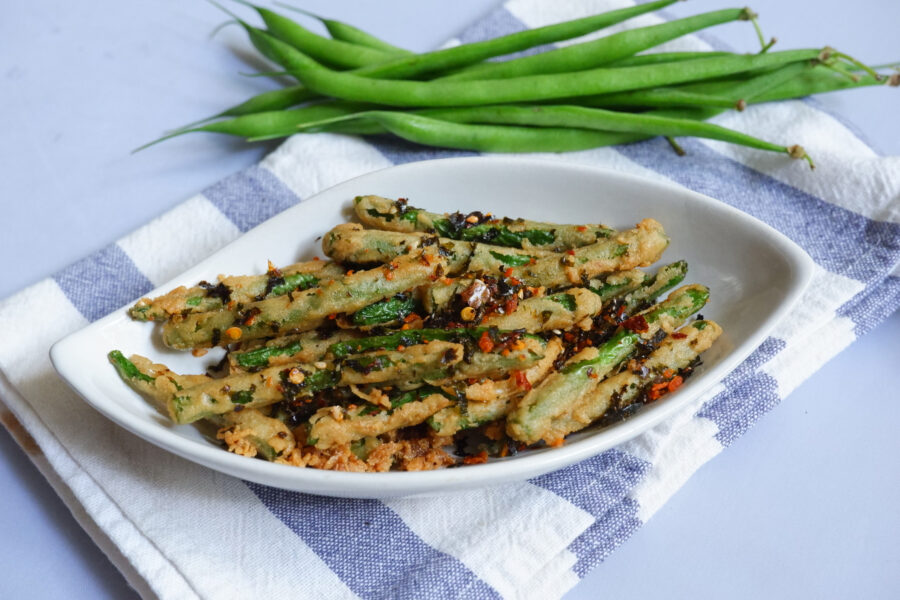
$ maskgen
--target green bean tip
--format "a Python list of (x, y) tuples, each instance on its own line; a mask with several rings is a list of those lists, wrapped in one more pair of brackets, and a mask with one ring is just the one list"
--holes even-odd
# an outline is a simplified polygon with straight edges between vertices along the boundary
[(811, 170), (815, 169), (815, 165), (813, 161), (802, 146), (798, 145), (792, 145), (787, 148), (788, 153), (791, 158), (798, 159), (805, 159), (808, 163)]

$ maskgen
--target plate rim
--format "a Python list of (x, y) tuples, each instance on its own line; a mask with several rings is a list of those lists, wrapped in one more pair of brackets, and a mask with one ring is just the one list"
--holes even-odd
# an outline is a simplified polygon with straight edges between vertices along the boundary
[(525, 457), (457, 468), (415, 472), (355, 473), (302, 468), (246, 458), (184, 437), (167, 427), (133, 418), (105, 393), (95, 397), (86, 392), (73, 361), (77, 362), (79, 340), (97, 330), (126, 317), (125, 311), (133, 301), (53, 343), (49, 353), (52, 364), (62, 379), (90, 406), (118, 425), (141, 438), (180, 457), (230, 475), (262, 484), (319, 495), (362, 498), (382, 498), (452, 491), (452, 484), (460, 483), (467, 489), (524, 480), (566, 467), (623, 443), (650, 429), (711, 389), (753, 352), (796, 304), (809, 285), (816, 265), (803, 248), (785, 235), (759, 219), (723, 202), (670, 181), (653, 179), (604, 167), (537, 158), (479, 156), (442, 158), (390, 166), (361, 174), (328, 187), (257, 225), (202, 260), (150, 291), (145, 295), (164, 293), (188, 273), (215, 260), (250, 233), (290, 213), (314, 210), (318, 203), (327, 201), (326, 194), (337, 188), (391, 171), (437, 168), (444, 164), (508, 167), (533, 165), (544, 169), (577, 171), (591, 175), (619, 179), (630, 183), (689, 196), (751, 226), (763, 230), (788, 262), (793, 273), (784, 301), (732, 352), (703, 374), (703, 385), (683, 390), (690, 393), (674, 395), (667, 401), (650, 406), (639, 414), (596, 433), (558, 448), (533, 450)]

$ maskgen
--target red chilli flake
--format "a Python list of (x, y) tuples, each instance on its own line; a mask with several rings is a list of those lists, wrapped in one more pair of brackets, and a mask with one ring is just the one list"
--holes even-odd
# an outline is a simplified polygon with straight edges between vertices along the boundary
[(505, 269), (503, 273), (505, 277), (509, 277), (512, 275), (513, 271), (514, 270), (510, 267), (509, 267)]
[(486, 463), (488, 459), (487, 451), (482, 451), (478, 454), (473, 456), (468, 456), (463, 459), (463, 464), (468, 465), (479, 464)]
[(492, 351), (495, 345), (493, 341), (489, 335), (487, 331), (483, 331), (483, 332), (478, 342), (478, 345), (482, 352), (488, 353)]
[(586, 231), (587, 229), (587, 227), (582, 225), (583, 226), (577, 226), (576, 229), (577, 231), (582, 232)]
[(680, 332), (675, 332), (671, 334), (673, 339), (683, 339), (687, 337), (687, 334)]
[(513, 298), (506, 300), (504, 304), (504, 308), (505, 314), (509, 314), (513, 312), (517, 309), (518, 303), (518, 299), (514, 297)]
[(517, 370), (513, 372), (514, 374), (516, 385), (523, 390), (528, 391), (532, 389), (532, 386), (527, 377), (525, 372)]
[(566, 254), (572, 256), (576, 255), (575, 254), (575, 251), (572, 249), (568, 249), (570, 250), (566, 250)]
[(643, 333), (649, 331), (649, 325), (646, 320), (642, 315), (636, 315), (622, 322), (622, 327), (637, 333)]

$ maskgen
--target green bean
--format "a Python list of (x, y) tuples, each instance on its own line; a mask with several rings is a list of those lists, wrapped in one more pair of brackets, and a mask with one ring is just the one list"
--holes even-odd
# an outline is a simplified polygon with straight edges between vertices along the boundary
[(722, 108), (726, 109), (735, 108), (736, 102), (724, 97), (680, 89), (676, 87), (665, 87), (600, 95), (582, 99), (574, 99), (577, 103), (583, 106), (600, 107), (694, 107), (698, 106)]
[(405, 200), (399, 201), (372, 195), (355, 197), (354, 202), (354, 211), (361, 222), (368, 227), (399, 232), (434, 232), (444, 238), (518, 248), (529, 245), (558, 252), (589, 244), (613, 234), (614, 230), (602, 225), (569, 225), (532, 221), (519, 218), (499, 218), (475, 212), (467, 216), (457, 213), (453, 215), (433, 213), (408, 205)]
[(542, 297), (535, 297), (521, 300), (514, 311), (506, 314), (492, 314), (482, 321), (482, 326), (492, 326), (508, 330), (524, 330), (532, 333), (562, 329), (568, 329), (580, 323), (587, 318), (591, 318), (599, 314), (602, 307), (601, 300), (587, 289), (575, 287), (564, 292)]
[[(646, 13), (671, 5), (678, 0), (659, 0), (653, 2), (538, 28), (518, 32), (490, 40), (463, 45), (391, 61), (377, 67), (363, 67), (354, 72), (360, 76), (394, 78), (415, 76), (423, 73), (467, 66), (488, 58), (516, 52), (537, 46), (580, 36)], [(265, 111), (285, 109), (321, 96), (302, 85), (284, 89), (266, 92), (228, 109), (211, 118), (237, 116)]]
[(282, 2), (276, 1), (274, 4), (303, 14), (318, 20), (323, 24), (334, 39), (372, 48), (394, 54), (412, 54), (411, 51), (395, 46), (352, 25), (339, 21), (322, 17), (298, 7)]
[(452, 400), (441, 390), (428, 386), (401, 395), (391, 401), (391, 408), (387, 410), (374, 411), (371, 405), (345, 409), (341, 407), (319, 409), (310, 419), (310, 429), (307, 443), (321, 449), (327, 449), (333, 446), (346, 444), (364, 438), (380, 435), (400, 428), (413, 426), (423, 422), (430, 416), (451, 404)]
[(606, 65), (612, 67), (639, 66), (651, 64), (666, 63), (703, 58), (733, 56), (735, 53), (719, 51), (682, 51), (680, 52), (657, 52), (626, 57), (611, 62)]
[(478, 342), (486, 332), (496, 344), (514, 332), (503, 331), (488, 327), (479, 328), (433, 329), (411, 329), (399, 331), (388, 334), (344, 341), (333, 344), (329, 349), (330, 353), (337, 358), (342, 358), (352, 354), (362, 353), (378, 349), (395, 349), (401, 346), (409, 346), (426, 343), (426, 341), (439, 340), (463, 343), (465, 344)]
[(221, 277), (215, 285), (205, 282), (191, 288), (179, 287), (161, 296), (152, 299), (142, 298), (129, 310), (129, 315), (134, 319), (140, 321), (163, 321), (176, 315), (183, 316), (188, 314), (218, 310), (231, 301), (238, 303), (247, 303), (317, 286), (320, 280), (343, 276), (344, 270), (339, 264), (323, 261), (309, 261), (289, 265), (280, 270), (273, 270), (263, 275), (237, 276)]
[(338, 329), (330, 332), (312, 331), (275, 338), (267, 341), (261, 345), (262, 340), (255, 340), (241, 345), (227, 354), (231, 372), (243, 370), (256, 370), (260, 368), (295, 363), (312, 363), (322, 360), (326, 355), (330, 346), (335, 343), (359, 337), (361, 333), (348, 329)]
[(354, 74), (329, 70), (287, 44), (262, 31), (245, 25), (254, 45), (266, 54), (270, 55), (310, 89), (336, 98), (397, 106), (466, 106), (518, 102), (587, 95), (644, 88), (698, 80), (792, 62), (814, 59), (820, 55), (821, 50), (796, 50), (762, 55), (707, 58), (680, 62), (677, 70), (665, 64), (611, 69), (590, 69), (573, 73), (537, 75), (500, 80), (488, 80), (475, 83), (466, 81), (406, 81), (362, 78)]
[(606, 302), (614, 298), (628, 293), (637, 288), (645, 282), (648, 277), (646, 273), (638, 269), (615, 272), (605, 278), (601, 281), (592, 281), (588, 289), (599, 296), (602, 302)]
[(653, 2), (611, 11), (574, 20), (518, 32), (484, 41), (471, 43), (406, 57), (395, 58), (379, 65), (360, 69), (354, 73), (360, 76), (377, 77), (387, 79), (401, 79), (471, 65), (493, 57), (505, 55), (538, 46), (584, 35), (623, 21), (673, 4), (676, 0), (659, 0)]
[[(539, 128), (498, 125), (479, 125), (459, 124), (408, 113), (380, 112), (367, 113), (366, 118), (340, 121), (352, 125), (344, 129), (346, 133), (366, 132), (370, 129), (369, 119), (376, 122), (389, 132), (408, 141), (429, 146), (498, 153), (545, 152), (568, 152), (626, 143), (647, 137), (639, 134), (595, 131), (567, 128)], [(316, 131), (315, 126), (300, 131)], [(353, 124), (358, 124), (360, 129), (354, 131)]]
[[(649, 356), (638, 364), (635, 370), (628, 369), (607, 378), (571, 403), (565, 412), (554, 417), (538, 436), (528, 436), (532, 443), (541, 439), (548, 443), (554, 443), (570, 433), (583, 429), (601, 417), (611, 408), (622, 410), (642, 397), (649, 401), (657, 400), (664, 394), (676, 389), (687, 375), (686, 371), (702, 352), (706, 351), (721, 334), (721, 327), (712, 321), (696, 321), (671, 335), (667, 336)], [(507, 431), (512, 435), (515, 430), (508, 421)]]
[(218, 133), (242, 137), (250, 141), (284, 137), (295, 134), (301, 125), (341, 116), (353, 114), (365, 109), (368, 105), (339, 102), (329, 102), (291, 110), (278, 110), (263, 112), (257, 112), (230, 119), (197, 126), (181, 128), (141, 146), (133, 151), (136, 152), (161, 142), (187, 133), (200, 132)]
[(513, 438), (530, 444), (547, 437), (546, 433), (554, 421), (572, 412), (579, 403), (604, 377), (636, 351), (638, 344), (641, 340), (650, 340), (664, 327), (676, 327), (702, 308), (708, 300), (709, 292), (704, 286), (686, 286), (673, 292), (666, 300), (624, 323), (614, 336), (598, 348), (589, 348), (574, 356), (563, 368), (549, 376), (522, 398), (509, 416), (507, 430)]
[(630, 315), (633, 311), (641, 309), (654, 302), (657, 298), (683, 281), (688, 271), (688, 265), (686, 261), (682, 260), (662, 267), (650, 278), (644, 281), (640, 286), (626, 294), (623, 298), (623, 304), (625, 308), (625, 314)]
[(397, 257), (392, 265), (365, 271), (361, 271), (322, 283), (318, 288), (292, 293), (286, 298), (272, 298), (246, 304), (235, 310), (223, 310), (193, 314), (166, 322), (163, 327), (163, 342), (170, 347), (180, 349), (226, 345), (238, 340), (249, 340), (292, 332), (314, 329), (326, 322), (331, 315), (354, 312), (370, 304), (433, 281), (436, 270), (445, 269), (446, 260), (435, 253), (420, 252)]
[(368, 47), (328, 38), (313, 33), (292, 20), (278, 13), (242, 0), (236, 0), (256, 11), (263, 20), (270, 34), (310, 56), (320, 62), (340, 68), (354, 68), (382, 63), (392, 58), (395, 54)]
[(692, 16), (655, 25), (627, 30), (587, 42), (547, 51), (539, 54), (500, 62), (484, 63), (441, 78), (443, 80), (480, 80), (517, 77), (536, 74), (572, 72), (591, 68), (629, 56), (690, 33), (716, 25), (739, 20), (749, 20), (751, 14), (748, 9), (725, 9)]
[[(439, 109), (426, 112), (428, 116), (446, 120), (482, 123), (578, 128), (671, 136), (689, 136), (713, 139), (764, 150), (784, 153), (793, 158), (805, 158), (813, 168), (813, 162), (799, 145), (788, 147), (772, 143), (720, 126), (688, 119), (681, 119), (645, 114), (634, 114), (587, 107), (542, 105), (538, 106), (519, 106), (507, 105), (452, 109)], [(366, 112), (354, 114), (351, 118), (365, 118)]]
[(400, 294), (391, 298), (370, 305), (354, 313), (350, 319), (351, 323), (358, 327), (366, 327), (396, 323), (413, 312), (417, 305), (415, 298), (408, 294)]
[(457, 274), (465, 269), (472, 254), (474, 245), (468, 242), (437, 238), (433, 234), (421, 233), (405, 233), (377, 230), (368, 230), (355, 223), (345, 223), (337, 226), (323, 236), (322, 245), (325, 254), (337, 261), (364, 265), (386, 263), (406, 253), (436, 245), (447, 260), (445, 267), (445, 274)]

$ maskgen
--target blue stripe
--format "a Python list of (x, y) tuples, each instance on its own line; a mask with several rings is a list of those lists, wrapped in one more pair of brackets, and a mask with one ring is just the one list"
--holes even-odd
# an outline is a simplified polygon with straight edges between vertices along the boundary
[(112, 244), (70, 265), (53, 276), (53, 278), (67, 297), (83, 316), (90, 321), (94, 321), (149, 292), (154, 286), (138, 269), (128, 255), (117, 244)]
[(638, 507), (636, 502), (627, 495), (641, 480), (652, 465), (617, 449), (612, 449), (568, 468), (532, 479), (532, 483), (551, 491), (594, 516), (596, 521), (568, 547), (578, 558), (573, 570), (582, 577), (629, 537), (642, 524), (636, 515)]
[(892, 276), (887, 276), (884, 280), (870, 285), (855, 297), (838, 309), (837, 314), (851, 319), (855, 324), (854, 332), (859, 337), (872, 329), (886, 319), (900, 307), (900, 277)]
[[(900, 259), (900, 225), (872, 220), (853, 212), (826, 202), (722, 155), (693, 138), (681, 142), (688, 155), (683, 157), (677, 156), (663, 139), (653, 139), (642, 142), (615, 147), (622, 155), (691, 189), (712, 196), (768, 223), (801, 245), (818, 264), (832, 272), (867, 283), (880, 280)], [(799, 162), (793, 168), (805, 168), (805, 164)]]
[(726, 447), (744, 433), (763, 415), (779, 403), (781, 398), (778, 392), (778, 385), (774, 378), (757, 370), (785, 348), (785, 342), (776, 338), (768, 338), (748, 358), (722, 381), (726, 389), (705, 404), (697, 414), (698, 417), (710, 419), (716, 423), (719, 431), (715, 437)]
[[(379, 501), (320, 497), (278, 489), (247, 482), (248, 486), (271, 512), (304, 541), (353, 592), (364, 598), (418, 599), (423, 598), (476, 599), (499, 598), (498, 594), (458, 560), (427, 545), (392, 511)], [(297, 581), (298, 589), (302, 589), (303, 581)], [(290, 560), (290, 556), (280, 556), (285, 560)]]
[[(461, 43), (466, 44), (481, 41), (524, 31), (527, 27), (508, 11), (505, 7), (501, 6), (473, 24), (458, 36)], [(555, 48), (555, 44), (546, 44), (506, 55), (503, 59), (508, 60), (537, 54)]]
[(420, 145), (397, 138), (385, 136), (378, 136), (366, 141), (371, 145), (393, 164), (397, 165), (427, 160), (443, 158), (478, 156), (478, 152), (441, 149)]
[(267, 170), (257, 165), (248, 168), (224, 179), (204, 190), (203, 195), (243, 232), (244, 232), (301, 201), (284, 183)]

